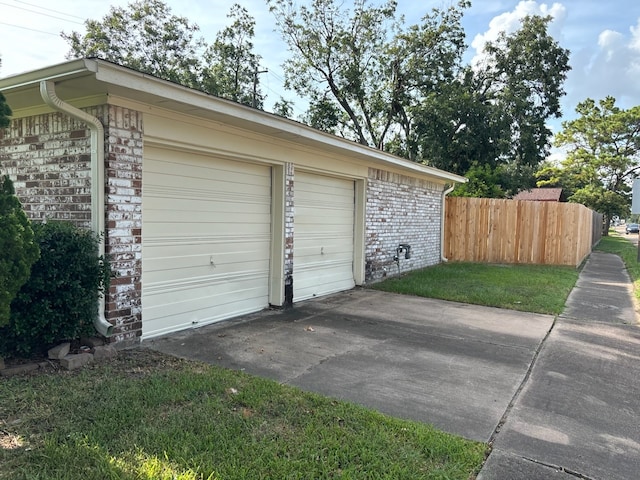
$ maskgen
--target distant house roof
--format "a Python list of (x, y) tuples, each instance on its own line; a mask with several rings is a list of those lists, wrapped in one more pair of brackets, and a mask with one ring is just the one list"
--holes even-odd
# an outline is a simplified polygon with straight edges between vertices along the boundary
[(535, 188), (528, 190), (522, 191), (513, 197), (514, 200), (541, 201), (548, 201), (559, 202), (562, 192), (562, 188)]

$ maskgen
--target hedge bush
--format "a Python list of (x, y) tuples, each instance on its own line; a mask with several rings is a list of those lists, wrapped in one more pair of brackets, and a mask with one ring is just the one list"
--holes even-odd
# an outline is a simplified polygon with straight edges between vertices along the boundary
[(108, 287), (111, 270), (107, 259), (99, 256), (99, 237), (92, 232), (78, 228), (68, 222), (52, 222), (32, 225), (41, 252), (40, 259), (33, 265), (30, 276), (11, 304), (10, 324), (0, 330), (0, 353), (11, 355), (26, 355), (44, 352), (49, 347), (61, 341), (75, 339), (82, 335), (95, 333), (93, 322), (97, 314), (99, 298)]
[(9, 177), (5, 176), (0, 179), (0, 327), (6, 325), (10, 318), (10, 304), (29, 276), (32, 264), (38, 259), (39, 251), (30, 222), (23, 210), (20, 202), (16, 196), (13, 185)]

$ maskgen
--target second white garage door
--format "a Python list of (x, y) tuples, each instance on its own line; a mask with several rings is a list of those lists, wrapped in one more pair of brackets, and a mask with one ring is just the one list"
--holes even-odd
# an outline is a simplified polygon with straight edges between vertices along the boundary
[(267, 166), (257, 165), (167, 149), (148, 147), (145, 151), (143, 167), (143, 336), (150, 337), (259, 310), (268, 306), (271, 229), (271, 169)]
[(294, 270), (293, 279), (294, 301), (298, 301), (349, 289), (355, 286), (353, 270), (354, 254), (354, 181), (303, 172), (295, 172), (294, 183), (294, 204), (295, 208), (294, 231)]

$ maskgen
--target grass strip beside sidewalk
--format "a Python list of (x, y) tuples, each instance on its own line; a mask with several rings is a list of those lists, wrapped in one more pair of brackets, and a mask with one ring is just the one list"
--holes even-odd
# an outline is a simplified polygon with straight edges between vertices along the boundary
[(545, 314), (559, 314), (563, 311), (567, 297), (578, 279), (578, 270), (572, 267), (527, 265), (503, 265), (457, 262), (452, 262), (433, 266), (404, 274), (373, 285), (372, 288), (392, 292), (494, 307)]
[(631, 279), (633, 284), (633, 289), (635, 297), (640, 301), (640, 264), (638, 261), (638, 248), (634, 245), (626, 238), (611, 230), (608, 236), (602, 237), (595, 249), (607, 253), (611, 253), (619, 256), (623, 261)]
[(0, 478), (61, 480), (66, 479), (230, 480), (236, 479), (474, 479), (484, 459), (486, 445), (441, 432), (423, 424), (392, 418), (362, 407), (304, 392), (275, 382), (142, 349), (123, 351), (110, 363), (91, 366), (76, 372), (54, 371), (0, 380)]

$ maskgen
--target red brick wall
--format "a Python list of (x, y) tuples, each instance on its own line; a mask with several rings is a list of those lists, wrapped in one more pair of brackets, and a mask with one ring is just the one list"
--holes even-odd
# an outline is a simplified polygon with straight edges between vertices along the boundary
[[(53, 113), (12, 120), (10, 127), (0, 131), (0, 174), (8, 174), (13, 181), (18, 196), (27, 215), (33, 220), (53, 219), (70, 221), (78, 226), (89, 228), (91, 223), (91, 208), (90, 133), (85, 124), (61, 113)], [(95, 116), (99, 111), (90, 111)]]
[[(0, 132), (0, 174), (7, 174), (11, 177), (26, 214), (34, 221), (49, 219), (70, 221), (82, 228), (91, 228), (91, 194), (90, 131), (85, 124), (62, 113), (51, 113), (30, 117), (13, 119), (9, 128)], [(105, 248), (116, 276), (105, 299), (106, 306), (105, 317), (116, 327), (111, 341), (125, 344), (137, 342), (141, 334), (142, 214), (142, 113), (107, 105), (84, 110), (100, 119), (105, 128)]]

